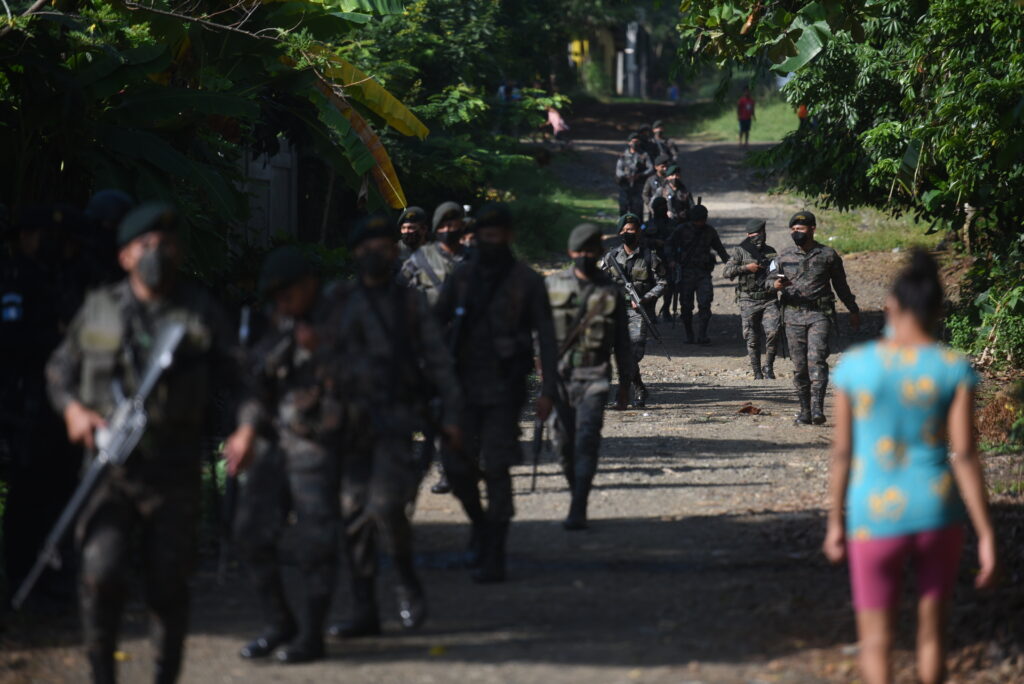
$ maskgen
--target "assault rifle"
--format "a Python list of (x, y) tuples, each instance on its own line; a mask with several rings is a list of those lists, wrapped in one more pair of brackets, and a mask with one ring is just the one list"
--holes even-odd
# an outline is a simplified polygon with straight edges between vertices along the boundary
[(98, 453), (90, 463), (77, 488), (47, 537), (34, 565), (14, 595), (12, 604), (15, 609), (20, 608), (47, 566), (58, 568), (61, 562), (58, 549), (63, 538), (110, 468), (123, 465), (132, 453), (144, 434), (148, 421), (145, 402), (163, 373), (173, 362), (174, 354), (185, 335), (186, 329), (184, 323), (173, 323), (164, 328), (157, 337), (149, 362), (136, 393), (131, 397), (121, 399), (108, 422), (108, 426), (97, 431), (96, 438)]
[[(652, 335), (658, 343), (664, 345), (663, 340), (654, 322), (645, 307), (643, 300), (638, 293), (632, 281), (628, 279), (622, 267), (611, 253), (608, 259), (622, 280), (623, 286), (628, 296), (634, 304), (637, 311), (648, 327)], [(667, 355), (670, 361), (672, 358)]]

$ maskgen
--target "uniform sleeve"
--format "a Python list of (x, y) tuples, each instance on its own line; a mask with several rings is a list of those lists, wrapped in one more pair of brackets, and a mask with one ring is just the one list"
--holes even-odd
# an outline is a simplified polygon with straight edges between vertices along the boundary
[(851, 313), (859, 313), (859, 308), (848, 284), (844, 266), (841, 257), (836, 252), (833, 259), (831, 260), (829, 273), (833, 288), (839, 298)]
[(456, 283), (460, 280), (461, 276), (458, 268), (445, 280), (433, 309), (434, 315), (440, 324), (442, 330), (450, 324), (454, 317), (457, 304), (456, 300), (457, 296), (457, 287)]
[(627, 174), (625, 166), (625, 155), (620, 155), (617, 161), (616, 166), (616, 170), (615, 175), (617, 180), (621, 182), (626, 179)]
[(444, 425), (457, 425), (463, 408), (460, 386), (457, 378), (453, 359), (444, 340), (441, 328), (428, 306), (425, 297), (419, 295), (416, 309), (419, 319), (420, 342), (424, 373), (440, 394), (443, 406), (442, 421)]
[(712, 238), (711, 242), (713, 250), (719, 255), (723, 263), (729, 262), (729, 254), (725, 248), (716, 229), (712, 228), (711, 231)]
[(636, 363), (632, 351), (624, 299), (616, 297), (616, 307), (614, 313), (615, 333), (614, 352), (616, 364), (621, 383), (628, 384), (633, 374)]
[(411, 287), (416, 287), (416, 280), (417, 268), (411, 256), (403, 262), (400, 268), (398, 276), (398, 282)]
[(532, 291), (529, 299), (532, 326), (536, 335), (536, 343), (539, 349), (540, 363), (542, 375), (542, 383), (541, 395), (552, 398), (558, 397), (558, 350), (550, 301), (543, 279), (538, 274), (534, 274)]
[(731, 254), (730, 257), (723, 270), (724, 277), (733, 280), (742, 274), (745, 269), (743, 265), (744, 257), (743, 249), (735, 248)]
[(51, 355), (45, 367), (48, 397), (52, 406), (57, 413), (62, 415), (69, 404), (78, 400), (82, 353), (79, 343), (81, 329), (84, 321), (84, 305), (73, 318), (64, 338)]
[(650, 205), (653, 199), (654, 189), (653, 177), (649, 177), (645, 183), (642, 192), (643, 219), (646, 221), (650, 219)]
[(650, 253), (651, 272), (655, 283), (651, 290), (644, 295), (644, 300), (649, 301), (653, 301), (662, 295), (668, 285), (666, 268), (658, 255), (652, 251)]

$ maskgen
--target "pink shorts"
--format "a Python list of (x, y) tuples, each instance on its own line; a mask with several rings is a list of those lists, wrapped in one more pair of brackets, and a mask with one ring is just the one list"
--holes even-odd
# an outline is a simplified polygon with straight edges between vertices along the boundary
[(958, 524), (949, 527), (896, 537), (850, 541), (848, 545), (849, 565), (854, 607), (857, 611), (895, 608), (898, 604), (907, 560), (911, 560), (916, 577), (919, 597), (947, 598), (951, 596), (955, 584), (964, 537), (964, 525)]

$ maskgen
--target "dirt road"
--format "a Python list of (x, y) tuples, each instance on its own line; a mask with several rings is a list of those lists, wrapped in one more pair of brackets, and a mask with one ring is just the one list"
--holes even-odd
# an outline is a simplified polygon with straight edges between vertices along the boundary
[[(529, 467), (516, 469), (517, 515), (510, 537), (510, 582), (499, 586), (476, 587), (458, 564), (468, 531), (455, 499), (423, 492), (416, 513), (417, 549), (433, 612), (429, 624), (417, 634), (399, 634), (390, 595), (385, 591), (386, 637), (331, 645), (328, 661), (287, 669), (241, 662), (235, 652), (258, 624), (255, 609), (237, 572), (228, 587), (217, 586), (208, 567), (197, 578), (184, 682), (425, 682), (542, 682), (803, 683), (852, 680), (853, 630), (844, 569), (830, 568), (819, 555), (829, 428), (793, 426), (796, 403), (788, 360), (779, 360), (779, 380), (755, 382), (750, 378), (731, 286), (716, 272), (711, 347), (687, 346), (680, 330), (662, 324), (666, 345), (650, 344), (643, 368), (651, 393), (648, 409), (607, 413), (601, 466), (591, 504), (592, 529), (569, 534), (558, 524), (568, 510), (568, 495), (556, 463), (542, 463), (537, 492), (529, 493)], [(739, 242), (746, 219), (760, 217), (769, 220), (769, 243), (781, 248), (789, 243), (784, 221), (798, 206), (770, 195), (742, 166), (743, 153), (732, 144), (682, 144), (683, 173), (695, 194), (701, 194), (727, 246)], [(24, 619), (9, 624), (0, 669), (2, 681), (82, 682), (85, 663), (75, 647), (74, 621), (70, 617), (60, 622)], [(609, 182), (616, 153), (622, 148), (621, 131), (593, 126), (594, 137), (576, 140), (575, 150), (554, 165), (567, 183), (588, 191), (614, 192)], [(848, 258), (851, 285), (865, 310), (878, 311), (895, 255)], [(148, 680), (149, 665), (141, 609), (136, 605), (128, 624), (122, 671), (128, 683)], [(748, 401), (761, 410), (761, 416), (736, 413)], [(345, 613), (346, 591), (335, 600), (337, 615)]]

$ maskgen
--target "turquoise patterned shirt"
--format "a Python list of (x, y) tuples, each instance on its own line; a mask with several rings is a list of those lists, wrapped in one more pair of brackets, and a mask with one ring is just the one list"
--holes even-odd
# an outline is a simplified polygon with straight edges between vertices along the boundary
[(942, 345), (896, 346), (880, 341), (859, 346), (844, 355), (833, 376), (834, 384), (848, 396), (853, 410), (851, 473), (846, 495), (847, 531), (852, 540), (897, 536), (945, 527), (965, 520), (965, 511), (953, 478), (948, 456), (947, 415), (958, 387), (973, 388), (979, 379), (966, 358)]

